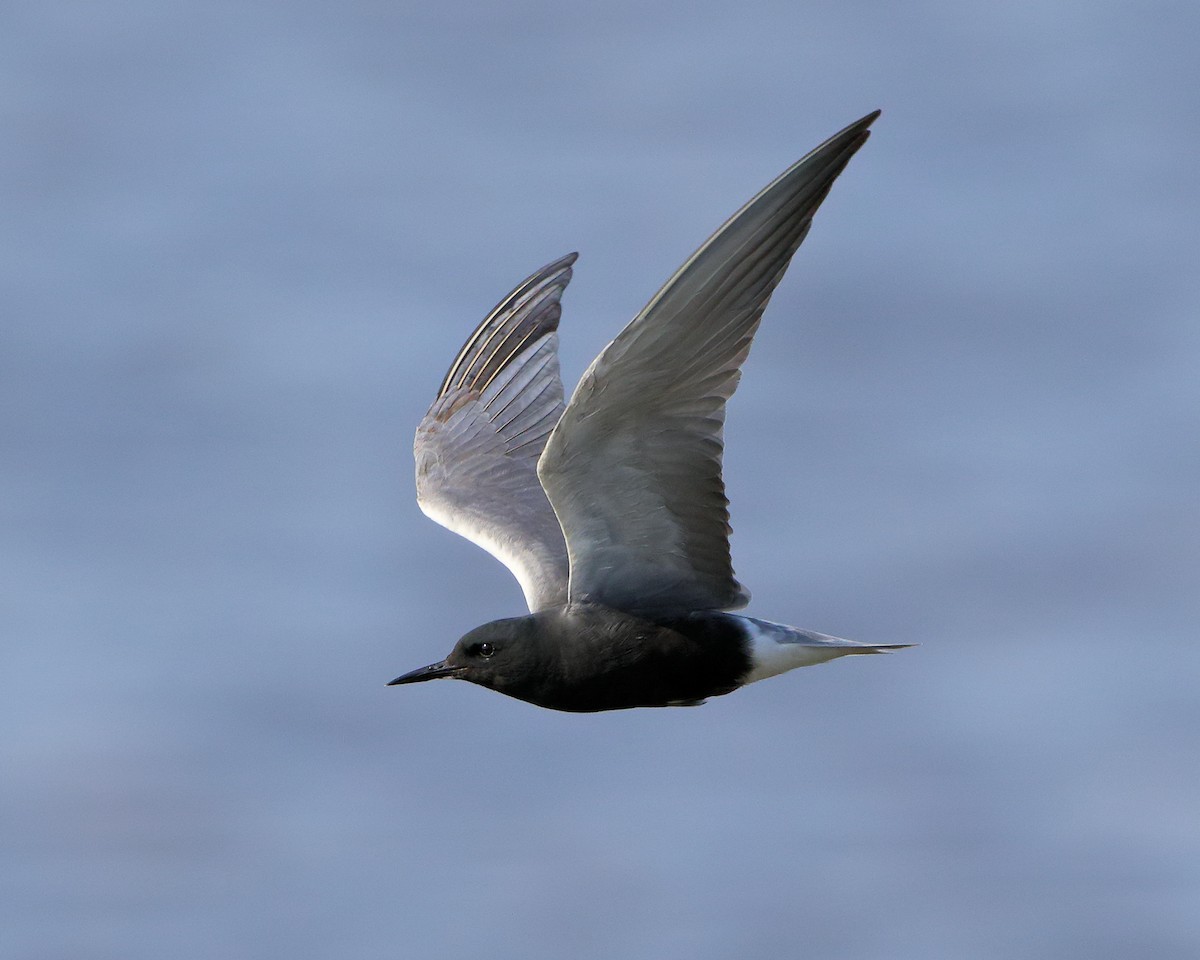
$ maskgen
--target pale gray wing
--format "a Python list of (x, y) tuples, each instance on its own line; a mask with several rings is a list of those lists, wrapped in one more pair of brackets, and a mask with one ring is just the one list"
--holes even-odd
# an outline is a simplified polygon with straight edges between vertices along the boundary
[(438, 396), (418, 428), (414, 444), (418, 504), (427, 516), (485, 549), (510, 569), (520, 584), (531, 612), (566, 602), (568, 571), (566, 547), (559, 523), (536, 476), (536, 463), (565, 406), (557, 356), (557, 327), (561, 313), (560, 298), (571, 277), (574, 252), (540, 269), (509, 294), (482, 322), (463, 347), (443, 381)]
[(552, 435), (539, 464), (539, 476), (563, 528), (570, 556), (570, 601), (592, 601), (632, 611), (731, 609), (745, 604), (750, 596), (733, 575), (728, 539), (728, 506), (721, 474), (725, 404), (734, 391), (763, 310), (834, 180), (866, 139), (878, 111), (849, 126), (792, 166), (725, 223), (684, 265), (588, 368)]

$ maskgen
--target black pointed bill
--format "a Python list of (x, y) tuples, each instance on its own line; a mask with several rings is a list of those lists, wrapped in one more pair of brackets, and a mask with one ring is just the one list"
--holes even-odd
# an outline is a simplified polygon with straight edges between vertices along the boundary
[(443, 678), (452, 678), (459, 677), (462, 671), (461, 667), (450, 664), (444, 660), (439, 662), (417, 669), (393, 679), (386, 685), (396, 685)]

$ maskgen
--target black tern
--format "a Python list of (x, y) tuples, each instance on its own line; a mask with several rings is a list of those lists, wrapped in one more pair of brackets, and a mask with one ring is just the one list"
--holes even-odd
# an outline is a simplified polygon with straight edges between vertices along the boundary
[(573, 274), (574, 252), (549, 264), (525, 280), (488, 315), (462, 347), (417, 433), (414, 446), (418, 503), (429, 517), (480, 546), (506, 565), (521, 585), (530, 614), (486, 623), (463, 636), (444, 660), (397, 677), (391, 685), (455, 677), (546, 708), (576, 712), (698, 704), (757, 680), (850, 654), (876, 654), (911, 644), (864, 644), (727, 612), (745, 606), (750, 595), (734, 577), (728, 539), (731, 529), (721, 470), (725, 411), (765, 307), (834, 181), (866, 140), (878, 110), (844, 129), (785, 171), (724, 224), (668, 281), (653, 299), (593, 361), (566, 404), (556, 351), (561, 297)]

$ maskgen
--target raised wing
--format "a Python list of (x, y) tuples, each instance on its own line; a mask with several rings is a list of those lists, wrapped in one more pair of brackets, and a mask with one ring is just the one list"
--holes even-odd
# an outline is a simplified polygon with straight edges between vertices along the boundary
[(549, 440), (537, 471), (565, 533), (570, 561), (569, 600), (598, 602), (628, 611), (729, 610), (746, 604), (750, 594), (734, 579), (728, 541), (728, 505), (721, 474), (725, 404), (734, 391), (763, 310), (833, 182), (865, 140), (878, 111), (849, 126), (792, 166), (727, 221), (683, 266), (589, 367)]
[(427, 516), (485, 549), (514, 572), (531, 612), (566, 602), (568, 572), (566, 548), (559, 524), (536, 476), (536, 463), (565, 406), (557, 356), (557, 327), (561, 313), (560, 298), (571, 277), (574, 252), (540, 269), (509, 294), (482, 322), (463, 347), (443, 381), (438, 396), (418, 428), (414, 444), (418, 504)]

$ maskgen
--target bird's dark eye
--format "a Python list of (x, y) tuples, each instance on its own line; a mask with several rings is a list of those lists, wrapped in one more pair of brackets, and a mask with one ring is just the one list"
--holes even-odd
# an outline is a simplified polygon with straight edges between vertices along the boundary
[(483, 642), (477, 645), (476, 654), (482, 658), (490, 658), (495, 652), (493, 645), (487, 642)]

